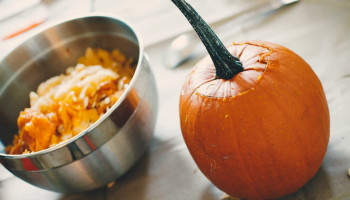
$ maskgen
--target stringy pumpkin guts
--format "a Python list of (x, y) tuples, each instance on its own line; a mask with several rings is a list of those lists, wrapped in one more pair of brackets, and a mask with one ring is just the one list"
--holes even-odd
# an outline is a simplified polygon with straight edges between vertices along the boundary
[(20, 114), (17, 120), (19, 131), (18, 135), (14, 136), (13, 144), (6, 147), (5, 151), (10, 154), (19, 154), (39, 151), (56, 145), (73, 137), (86, 129), (103, 115), (119, 98), (132, 78), (135, 69), (132, 65), (133, 60), (128, 58), (118, 50), (113, 50), (111, 53), (102, 49), (94, 49), (88, 48), (84, 56), (79, 59), (77, 66), (66, 69), (66, 74), (62, 74), (51, 78), (39, 85), (37, 91), (30, 93), (30, 108), (25, 108)]

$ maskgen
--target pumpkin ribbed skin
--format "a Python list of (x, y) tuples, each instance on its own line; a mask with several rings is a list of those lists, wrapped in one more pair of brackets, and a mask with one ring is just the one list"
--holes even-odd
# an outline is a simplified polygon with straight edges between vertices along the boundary
[(290, 194), (298, 190), (315, 175), (319, 168), (325, 155), (329, 139), (329, 114), (327, 102), (321, 83), (309, 65), (300, 57), (287, 48), (275, 44), (258, 41), (251, 41), (240, 44), (235, 44), (227, 48), (231, 54), (239, 58), (245, 71), (239, 73), (229, 80), (215, 79), (215, 68), (209, 56), (205, 58), (197, 64), (191, 73), (187, 78), (180, 96), (180, 119), (183, 136), (189, 150), (198, 167), (210, 181), (220, 189), (232, 196), (250, 199), (267, 199), (276, 198)]

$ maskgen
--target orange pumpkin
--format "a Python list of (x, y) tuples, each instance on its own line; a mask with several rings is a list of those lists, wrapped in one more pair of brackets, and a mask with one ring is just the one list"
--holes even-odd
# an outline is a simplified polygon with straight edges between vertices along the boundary
[(289, 49), (275, 44), (258, 41), (250, 41), (228, 47), (229, 52), (240, 60), (244, 69), (230, 79), (224, 79), (216, 78), (215, 66), (209, 56), (198, 63), (188, 77), (183, 87), (180, 98), (180, 119), (183, 136), (189, 150), (198, 167), (210, 181), (220, 189), (232, 196), (250, 199), (266, 199), (277, 198), (295, 192), (313, 177), (319, 169), (326, 152), (329, 139), (329, 113), (326, 99), (321, 83), (309, 65), (300, 57)]

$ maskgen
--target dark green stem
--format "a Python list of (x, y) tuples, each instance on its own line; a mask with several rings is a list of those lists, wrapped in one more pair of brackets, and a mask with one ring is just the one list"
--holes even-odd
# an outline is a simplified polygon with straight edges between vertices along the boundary
[(201, 17), (193, 8), (192, 6), (188, 4), (185, 0), (171, 0), (177, 6), (187, 19), (197, 33), (199, 37), (205, 46), (215, 66), (217, 78), (226, 79), (231, 79), (235, 75), (243, 70), (242, 65), (238, 58), (230, 54), (227, 49), (205, 21)]

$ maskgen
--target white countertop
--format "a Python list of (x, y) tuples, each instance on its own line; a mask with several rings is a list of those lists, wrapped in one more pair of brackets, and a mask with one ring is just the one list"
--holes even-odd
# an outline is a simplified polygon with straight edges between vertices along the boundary
[[(146, 51), (151, 59), (159, 94), (159, 112), (153, 141), (148, 151), (134, 167), (122, 177), (117, 180), (115, 185), (84, 193), (71, 195), (64, 195), (40, 189), (24, 182), (10, 174), (0, 165), (0, 199), (60, 199), (64, 200), (83, 199), (130, 199), (151, 200), (155, 199), (178, 200), (203, 200), (220, 199), (223, 193), (210, 183), (201, 173), (191, 157), (182, 138), (179, 121), (178, 104), (180, 91), (185, 78), (200, 57), (195, 58), (175, 69), (168, 69), (163, 66), (163, 56), (173, 37), (184, 31), (189, 30), (189, 26), (183, 17), (170, 1), (158, 0), (153, 0), (152, 14), (137, 15), (132, 13), (127, 5), (121, 4), (113, 9), (111, 3), (116, 4), (120, 1), (96, 0), (96, 11), (103, 12), (120, 13), (130, 20), (143, 36), (147, 46)], [(237, 31), (229, 28), (220, 30), (218, 34), (227, 45), (234, 41), (253, 40), (265, 40), (283, 45), (294, 51), (306, 60), (312, 67), (322, 82), (329, 105), (331, 124), (331, 136), (326, 156), (320, 169), (316, 176), (300, 190), (282, 199), (315, 199), (319, 200), (332, 199), (350, 199), (350, 179), (347, 175), (347, 171), (350, 166), (350, 29), (350, 2), (346, 0), (303, 0), (299, 3), (270, 14), (248, 25), (242, 25)], [(198, 12), (210, 22), (214, 22), (228, 14), (230, 9), (234, 14), (258, 1), (245, 2), (232, 0), (206, 1), (202, 5), (199, 0), (192, 0), (192, 4), (199, 7)], [(32, 33), (28, 32), (15, 38), (11, 41), (0, 42), (0, 57), (4, 56), (11, 49)], [(146, 1), (129, 0), (134, 12), (143, 7)], [(164, 29), (159, 28), (164, 21), (159, 21), (159, 15), (167, 20), (175, 20), (170, 28)], [(14, 27), (5, 22), (0, 22), (0, 36), (3, 31)], [(51, 8), (58, 10), (68, 4), (61, 1), (56, 4), (52, 3)], [(78, 3), (74, 3), (68, 12), (73, 12)], [(81, 12), (87, 12), (89, 6), (85, 6)], [(225, 12), (217, 11), (227, 7)], [(158, 34), (151, 34), (151, 29)]]

